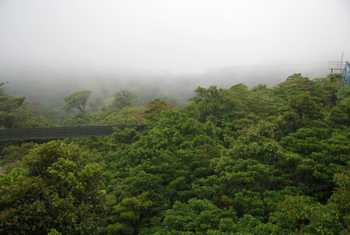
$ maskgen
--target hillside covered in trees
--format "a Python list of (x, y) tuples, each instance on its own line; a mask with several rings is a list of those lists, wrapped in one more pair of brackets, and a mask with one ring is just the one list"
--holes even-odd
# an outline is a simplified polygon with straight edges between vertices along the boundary
[(110, 97), (96, 97), (88, 90), (77, 91), (63, 98), (65, 104), (60, 113), (39, 111), (23, 98), (6, 95), (6, 84), (1, 84), (0, 99), (0, 124), (1, 128), (119, 124), (130, 124), (129, 127), (116, 129), (112, 136), (57, 140), (47, 142), (5, 143), (1, 145), (0, 174), (0, 234), (15, 234), (56, 235), (60, 234), (183, 235), (302, 234), (350, 234), (350, 86), (344, 85), (340, 76), (333, 75), (320, 79), (309, 79), (299, 74), (294, 74), (285, 81), (273, 87), (261, 85), (250, 88), (240, 83), (227, 88), (209, 87), (196, 89), (195, 94), (186, 104), (180, 106), (170, 100), (154, 97), (149, 101), (139, 101), (136, 94), (123, 90)]

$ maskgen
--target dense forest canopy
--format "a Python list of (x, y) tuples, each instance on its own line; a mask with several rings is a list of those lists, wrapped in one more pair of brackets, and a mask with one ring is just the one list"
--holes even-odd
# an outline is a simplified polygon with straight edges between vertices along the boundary
[(34, 106), (23, 97), (11, 96), (6, 91), (7, 84), (0, 83), (0, 128), (111, 124), (135, 124), (145, 126), (141, 128), (134, 127), (117, 128), (112, 136), (57, 140), (44, 142), (8, 143), (1, 145), (0, 174), (0, 234), (33, 234), (37, 235), (80, 234), (162, 235), (199, 234), (215, 235), (248, 234), (350, 234), (350, 86), (344, 85), (340, 75), (332, 75), (318, 79), (310, 79), (299, 74), (294, 74), (278, 85), (271, 87), (263, 85), (248, 87), (243, 84), (236, 84), (228, 88), (221, 88), (214, 86), (197, 88), (193, 97), (184, 105), (178, 105), (172, 100), (162, 96), (139, 101), (137, 93), (122, 89), (103, 97), (96, 97), (89, 90), (77, 90), (60, 99), (63, 104), (61, 112), (37, 112)]

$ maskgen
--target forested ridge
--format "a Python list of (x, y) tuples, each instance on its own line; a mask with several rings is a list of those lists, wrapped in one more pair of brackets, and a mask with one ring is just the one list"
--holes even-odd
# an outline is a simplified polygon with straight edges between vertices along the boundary
[(55, 118), (51, 113), (36, 112), (24, 98), (6, 95), (6, 84), (0, 84), (0, 126), (4, 128), (102, 124), (143, 124), (144, 128), (130, 127), (116, 129), (112, 136), (59, 140), (41, 143), (36, 142), (5, 144), (1, 146), (0, 173), (0, 234), (46, 234), (54, 235), (63, 234), (180, 235), (205, 234), (210, 235), (277, 234), (350, 234), (350, 86), (344, 85), (341, 76), (332, 75), (319, 79), (310, 79), (296, 73), (272, 88), (262, 85), (250, 88), (241, 83), (227, 88), (209, 87), (196, 89), (194, 96), (184, 107), (166, 99), (155, 99), (145, 102), (135, 102), (137, 95), (124, 90), (107, 99), (91, 98), (91, 91), (78, 91), (64, 98), (64, 112)]

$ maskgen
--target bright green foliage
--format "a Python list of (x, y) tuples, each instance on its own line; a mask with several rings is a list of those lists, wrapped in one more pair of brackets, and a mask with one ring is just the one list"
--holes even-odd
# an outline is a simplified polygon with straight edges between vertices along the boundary
[(55, 229), (51, 229), (49, 233), (47, 234), (50, 235), (60, 235), (62, 234)]
[(126, 107), (122, 109), (121, 110), (112, 112), (102, 113), (100, 117), (97, 117), (98, 122), (100, 122), (108, 124), (124, 124), (128, 125), (137, 124), (143, 124), (144, 122), (144, 112), (145, 108), (143, 107)]
[(102, 200), (104, 196), (103, 185), (103, 174), (102, 166), (93, 162), (87, 162), (91, 157), (87, 152), (72, 144), (66, 144), (59, 142), (50, 142), (33, 148), (25, 157), (25, 165), (21, 171), (14, 169), (7, 175), (1, 177), (0, 200), (1, 215), (0, 218), (0, 232), (7, 234), (47, 234), (51, 228), (55, 228), (59, 232), (63, 234), (96, 234), (99, 230), (99, 221), (103, 218), (97, 217), (97, 213), (103, 209)]

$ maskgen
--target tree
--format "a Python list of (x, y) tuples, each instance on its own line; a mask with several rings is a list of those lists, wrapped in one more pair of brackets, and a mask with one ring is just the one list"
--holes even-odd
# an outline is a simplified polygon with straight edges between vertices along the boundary
[(189, 111), (194, 113), (195, 117), (202, 121), (210, 120), (216, 123), (222, 122), (224, 117), (229, 114), (232, 109), (234, 105), (230, 99), (228, 98), (223, 89), (220, 89), (214, 86), (212, 86), (207, 89), (199, 86), (196, 90), (196, 96), (192, 98), (192, 103), (189, 107)]
[(145, 117), (147, 119), (154, 121), (160, 118), (160, 113), (164, 111), (168, 111), (174, 108), (174, 105), (171, 104), (164, 101), (160, 99), (154, 99), (146, 104)]
[(329, 117), (330, 123), (331, 121), (332, 126), (337, 127), (350, 127), (350, 97), (349, 97), (339, 101), (337, 105), (333, 107), (330, 113)]
[(271, 214), (270, 219), (271, 222), (277, 224), (281, 229), (281, 234), (294, 234), (292, 233), (301, 234), (339, 234), (341, 228), (337, 214), (335, 210), (333, 210), (314, 201), (311, 198), (303, 196), (287, 196), (284, 200), (279, 203), (276, 211)]
[(337, 186), (336, 190), (331, 197), (329, 201), (329, 206), (336, 209), (341, 219), (341, 223), (343, 224), (344, 229), (343, 234), (349, 234), (350, 230), (350, 171), (349, 169), (345, 169), (344, 171), (335, 175), (334, 179)]
[(94, 161), (92, 155), (87, 151), (74, 144), (68, 144), (59, 141), (55, 141), (40, 145), (33, 148), (24, 158), (25, 168), (15, 168), (8, 174), (0, 179), (0, 234), (31, 234), (46, 235), (50, 230), (55, 229), (63, 234), (97, 234), (103, 217), (102, 210), (104, 197), (103, 170), (102, 166)]
[(85, 113), (86, 111), (87, 102), (91, 94), (91, 91), (85, 90), (81, 91), (75, 92), (64, 98), (65, 104), (65, 108), (67, 111), (76, 110), (81, 113)]
[(18, 116), (18, 111), (24, 104), (25, 98), (23, 97), (16, 97), (5, 95), (2, 89), (5, 83), (0, 83), (0, 127), (10, 128), (16, 126), (16, 119)]
[(172, 208), (166, 211), (163, 223), (163, 226), (172, 232), (176, 234), (183, 234), (187, 232), (194, 232), (194, 234), (207, 234), (211, 230), (215, 230), (220, 231), (220, 227), (224, 228), (223, 223), (228, 224), (230, 221), (231, 225), (236, 219), (235, 215), (233, 211), (229, 209), (222, 210), (217, 207), (211, 202), (207, 200), (192, 199), (187, 203), (175, 202)]
[(132, 93), (126, 90), (122, 90), (118, 92), (113, 96), (112, 104), (111, 105), (112, 109), (119, 110), (125, 107), (132, 105), (134, 101), (135, 97)]
[(5, 82), (0, 82), (0, 96), (4, 95), (4, 92), (3, 87), (5, 84)]
[(107, 227), (107, 234), (112, 235), (120, 235), (118, 234), (128, 235), (139, 234), (140, 229), (145, 225), (145, 221), (149, 221), (150, 217), (150, 211), (152, 208), (152, 201), (147, 198), (147, 194), (142, 194), (136, 197), (131, 197), (123, 199), (119, 204), (113, 206), (112, 211), (111, 219), (111, 223)]

